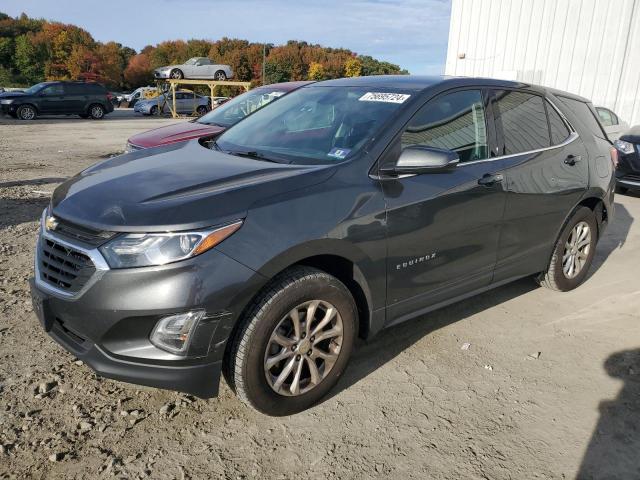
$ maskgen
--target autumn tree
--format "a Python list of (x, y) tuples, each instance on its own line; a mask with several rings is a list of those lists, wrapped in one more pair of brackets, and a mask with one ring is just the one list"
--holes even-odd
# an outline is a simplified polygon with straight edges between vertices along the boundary
[(361, 75), (362, 68), (362, 64), (358, 58), (353, 57), (348, 59), (345, 63), (344, 68), (346, 77), (357, 77)]
[(309, 66), (308, 75), (308, 79), (318, 81), (325, 79), (325, 74), (323, 65), (319, 63), (314, 62)]
[(148, 54), (142, 53), (132, 57), (129, 62), (129, 63), (124, 72), (124, 77), (127, 84), (133, 87), (145, 85), (149, 83), (153, 77), (152, 72), (151, 62)]

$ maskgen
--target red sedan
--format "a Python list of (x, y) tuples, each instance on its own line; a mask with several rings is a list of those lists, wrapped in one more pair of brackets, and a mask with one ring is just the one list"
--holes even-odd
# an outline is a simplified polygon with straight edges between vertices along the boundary
[(238, 122), (250, 114), (288, 93), (314, 82), (308, 81), (297, 81), (269, 85), (256, 88), (230, 100), (214, 110), (199, 118), (191, 121), (178, 123), (150, 130), (133, 136), (128, 139), (126, 147), (126, 152), (190, 140), (220, 133)]

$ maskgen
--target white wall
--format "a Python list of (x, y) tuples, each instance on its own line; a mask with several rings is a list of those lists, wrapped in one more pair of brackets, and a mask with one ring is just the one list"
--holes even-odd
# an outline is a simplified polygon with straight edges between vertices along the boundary
[(610, 108), (631, 125), (640, 123), (640, 0), (453, 0), (446, 67), (446, 75), (492, 77), (519, 80), (552, 87), (575, 93), (590, 99), (596, 104)]

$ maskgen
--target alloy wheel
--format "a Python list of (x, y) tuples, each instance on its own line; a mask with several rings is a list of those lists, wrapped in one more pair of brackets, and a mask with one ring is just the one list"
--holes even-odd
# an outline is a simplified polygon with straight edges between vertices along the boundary
[(264, 358), (264, 369), (268, 384), (277, 393), (284, 396), (296, 396), (306, 393), (321, 383), (331, 370), (338, 359), (343, 341), (343, 323), (339, 312), (332, 304), (321, 300), (312, 300), (301, 304), (292, 309), (278, 324), (272, 333), (268, 342)]
[(562, 265), (564, 276), (569, 279), (575, 278), (583, 270), (588, 258), (591, 246), (591, 229), (587, 222), (581, 221), (574, 226), (566, 242), (562, 261)]
[(99, 119), (103, 117), (104, 113), (102, 107), (96, 105), (91, 108), (91, 116), (95, 119)]
[(21, 109), (20, 114), (20, 118), (24, 120), (30, 120), (34, 119), (36, 115), (34, 110), (33, 107), (27, 106), (23, 106)]

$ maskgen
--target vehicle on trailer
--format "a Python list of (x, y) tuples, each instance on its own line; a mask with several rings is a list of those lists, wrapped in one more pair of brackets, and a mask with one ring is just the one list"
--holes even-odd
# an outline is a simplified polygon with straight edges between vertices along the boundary
[(252, 113), (290, 92), (309, 84), (313, 81), (299, 81), (274, 84), (256, 88), (229, 100), (225, 97), (214, 97), (213, 104), (217, 100), (227, 99), (224, 103), (202, 117), (186, 122), (182, 122), (150, 130), (133, 136), (128, 139), (125, 150), (127, 152), (135, 150), (180, 142), (197, 138), (215, 136)]
[(630, 190), (640, 192), (640, 126), (636, 126), (622, 134), (614, 143), (618, 153), (618, 162), (615, 175), (617, 184), (617, 189), (618, 193), (625, 194)]
[(595, 109), (599, 117), (600, 122), (611, 141), (617, 140), (623, 133), (629, 129), (629, 126), (627, 122), (619, 118), (619, 116), (611, 110), (607, 108), (596, 105)]
[(384, 329), (443, 306), (524, 277), (532, 277), (551, 290), (572, 291), (586, 279), (598, 241), (614, 213), (613, 150), (585, 98), (523, 83), (477, 78), (374, 76), (326, 81), (302, 87), (235, 124), (211, 142), (192, 141), (131, 153), (97, 163), (59, 186), (42, 217), (31, 284), (34, 308), (44, 329), (67, 350), (106, 377), (208, 397), (217, 396), (220, 373), (243, 401), (267, 415), (288, 415), (320, 402), (344, 372), (357, 336), (368, 338)]
[(83, 118), (101, 119), (107, 114), (114, 110), (112, 96), (102, 84), (90, 82), (53, 81), (39, 83), (23, 91), (6, 92), (0, 95), (0, 106), (3, 113), (22, 120), (32, 120), (41, 115), (78, 115)]
[[(175, 91), (175, 105), (176, 113), (183, 114), (192, 114), (203, 115), (211, 109), (210, 101), (209, 97), (200, 95), (189, 91)], [(138, 100), (134, 107), (134, 112), (141, 113), (144, 115), (155, 115), (170, 112), (173, 107), (173, 97), (169, 94), (164, 95), (160, 95), (150, 99), (146, 99)]]
[(213, 63), (208, 57), (193, 57), (183, 64), (166, 66), (158, 68), (154, 70), (154, 77), (157, 79), (207, 79), (220, 81), (224, 81), (233, 78), (233, 71), (229, 65)]
[(155, 87), (146, 86), (148, 87), (140, 87), (130, 93), (123, 95), (123, 101), (128, 103), (128, 107), (133, 108), (137, 102), (137, 101), (145, 99), (153, 98), (159, 95), (159, 90)]

